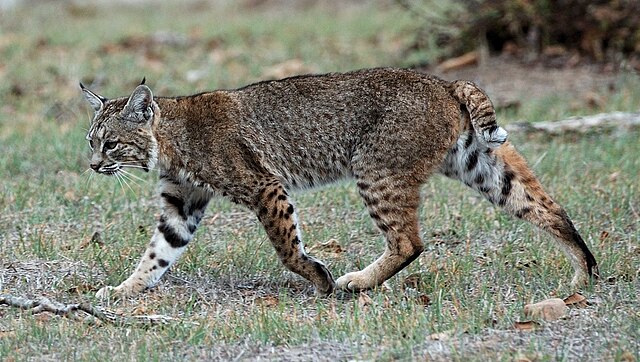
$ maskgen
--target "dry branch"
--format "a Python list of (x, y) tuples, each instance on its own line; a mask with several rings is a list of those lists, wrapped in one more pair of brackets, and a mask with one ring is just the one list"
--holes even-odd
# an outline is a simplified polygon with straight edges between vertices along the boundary
[(168, 316), (160, 315), (142, 315), (130, 317), (125, 317), (99, 307), (95, 307), (89, 304), (78, 303), (74, 304), (65, 304), (51, 300), (45, 297), (40, 297), (36, 299), (30, 299), (22, 297), (5, 294), (0, 294), (0, 305), (5, 305), (18, 308), (29, 311), (33, 314), (47, 312), (66, 317), (75, 320), (86, 320), (77, 312), (82, 312), (99, 321), (117, 324), (126, 324), (134, 322), (143, 323), (166, 323), (177, 319)]
[(504, 126), (509, 132), (542, 133), (553, 135), (560, 135), (566, 133), (582, 133), (591, 132), (598, 128), (603, 128), (607, 129), (614, 128), (628, 128), (640, 126), (640, 113), (613, 112), (580, 117), (573, 117), (565, 120), (533, 123), (517, 123)]

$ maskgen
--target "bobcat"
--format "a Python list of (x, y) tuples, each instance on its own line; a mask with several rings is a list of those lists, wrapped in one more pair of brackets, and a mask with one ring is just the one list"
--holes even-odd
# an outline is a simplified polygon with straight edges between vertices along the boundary
[[(182, 253), (191, 240), (211, 198), (220, 195), (251, 209), (262, 224), (281, 261), (287, 268), (312, 282), (318, 294), (328, 295), (338, 288), (354, 291), (372, 288), (384, 282), (419, 256), (424, 247), (420, 237), (417, 212), (420, 201), (420, 187), (432, 173), (438, 172), (463, 182), (509, 213), (532, 223), (553, 235), (569, 259), (575, 271), (572, 283), (578, 285), (597, 275), (596, 261), (563, 209), (548, 196), (523, 159), (506, 139), (508, 133), (496, 125), (493, 105), (484, 92), (471, 82), (461, 81), (450, 82), (411, 70), (385, 68), (319, 75), (308, 75), (257, 83), (235, 90), (221, 90), (180, 97), (155, 97), (143, 81), (129, 97), (107, 99), (80, 85), (95, 114), (86, 137), (92, 150), (90, 168), (101, 174), (114, 175), (126, 168), (159, 169), (162, 212), (149, 245), (132, 275), (117, 287), (104, 287), (97, 293), (98, 297), (133, 295), (155, 284)], [(388, 242), (384, 254), (362, 271), (350, 272), (335, 281), (325, 265), (305, 252), (296, 215), (289, 191), (314, 187), (348, 177), (353, 178), (372, 219)]]

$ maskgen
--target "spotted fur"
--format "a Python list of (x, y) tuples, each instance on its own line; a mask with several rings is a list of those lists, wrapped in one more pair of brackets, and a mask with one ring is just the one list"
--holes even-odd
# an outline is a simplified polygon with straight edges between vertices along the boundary
[(489, 201), (517, 218), (525, 220), (551, 234), (570, 261), (575, 271), (572, 283), (575, 287), (587, 281), (589, 277), (598, 277), (598, 270), (596, 260), (579, 234), (563, 208), (554, 201), (544, 190), (522, 156), (515, 150), (514, 146), (507, 142), (495, 149), (478, 139), (478, 134), (468, 125), (455, 144), (449, 151), (439, 171), (446, 176), (460, 181), (480, 193)]
[[(431, 174), (438, 171), (462, 181), (514, 215), (540, 226), (558, 238), (576, 268), (575, 282), (595, 272), (595, 261), (561, 208), (546, 195), (520, 157), (506, 141), (506, 132), (496, 124), (493, 106), (485, 93), (472, 83), (462, 81), (450, 82), (414, 71), (397, 69), (368, 69), (348, 73), (302, 76), (254, 84), (236, 90), (208, 92), (184, 97), (154, 97), (150, 88), (142, 84), (128, 97), (108, 99), (82, 87), (85, 96), (95, 111), (87, 137), (92, 149), (91, 168), (102, 174), (117, 175), (126, 168), (158, 169), (160, 176), (159, 196), (162, 201), (162, 212), (148, 247), (131, 276), (117, 287), (104, 287), (97, 296), (131, 295), (155, 284), (179, 257), (192, 240), (210, 199), (217, 194), (253, 210), (262, 224), (279, 258), (287, 268), (311, 281), (320, 295), (329, 294), (337, 287), (352, 290), (372, 288), (382, 283), (418, 257), (424, 248), (419, 232), (417, 213), (420, 202), (420, 188)], [(305, 252), (296, 209), (288, 191), (322, 185), (344, 178), (353, 178), (372, 219), (387, 241), (385, 252), (362, 271), (348, 273), (335, 281), (325, 265)]]

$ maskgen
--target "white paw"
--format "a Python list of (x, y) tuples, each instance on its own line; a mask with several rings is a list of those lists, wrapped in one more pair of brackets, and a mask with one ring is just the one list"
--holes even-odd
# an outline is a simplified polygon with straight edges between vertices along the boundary
[(336, 280), (336, 289), (351, 291), (353, 292), (358, 291), (369, 289), (372, 287), (363, 273), (361, 272), (351, 272), (344, 275), (340, 277)]
[(102, 288), (96, 293), (96, 297), (97, 299), (106, 300), (110, 298), (115, 295), (115, 292), (114, 292), (116, 288), (111, 286), (107, 286)]

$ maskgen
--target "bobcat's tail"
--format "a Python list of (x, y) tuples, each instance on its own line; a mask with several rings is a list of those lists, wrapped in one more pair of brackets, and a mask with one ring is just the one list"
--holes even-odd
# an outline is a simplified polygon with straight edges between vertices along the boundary
[(452, 82), (450, 88), (452, 94), (461, 104), (465, 106), (469, 114), (472, 127), (477, 135), (479, 140), (491, 148), (496, 148), (506, 142), (508, 133), (501, 127), (497, 126), (495, 110), (491, 101), (487, 95), (475, 83), (468, 81), (458, 80)]

